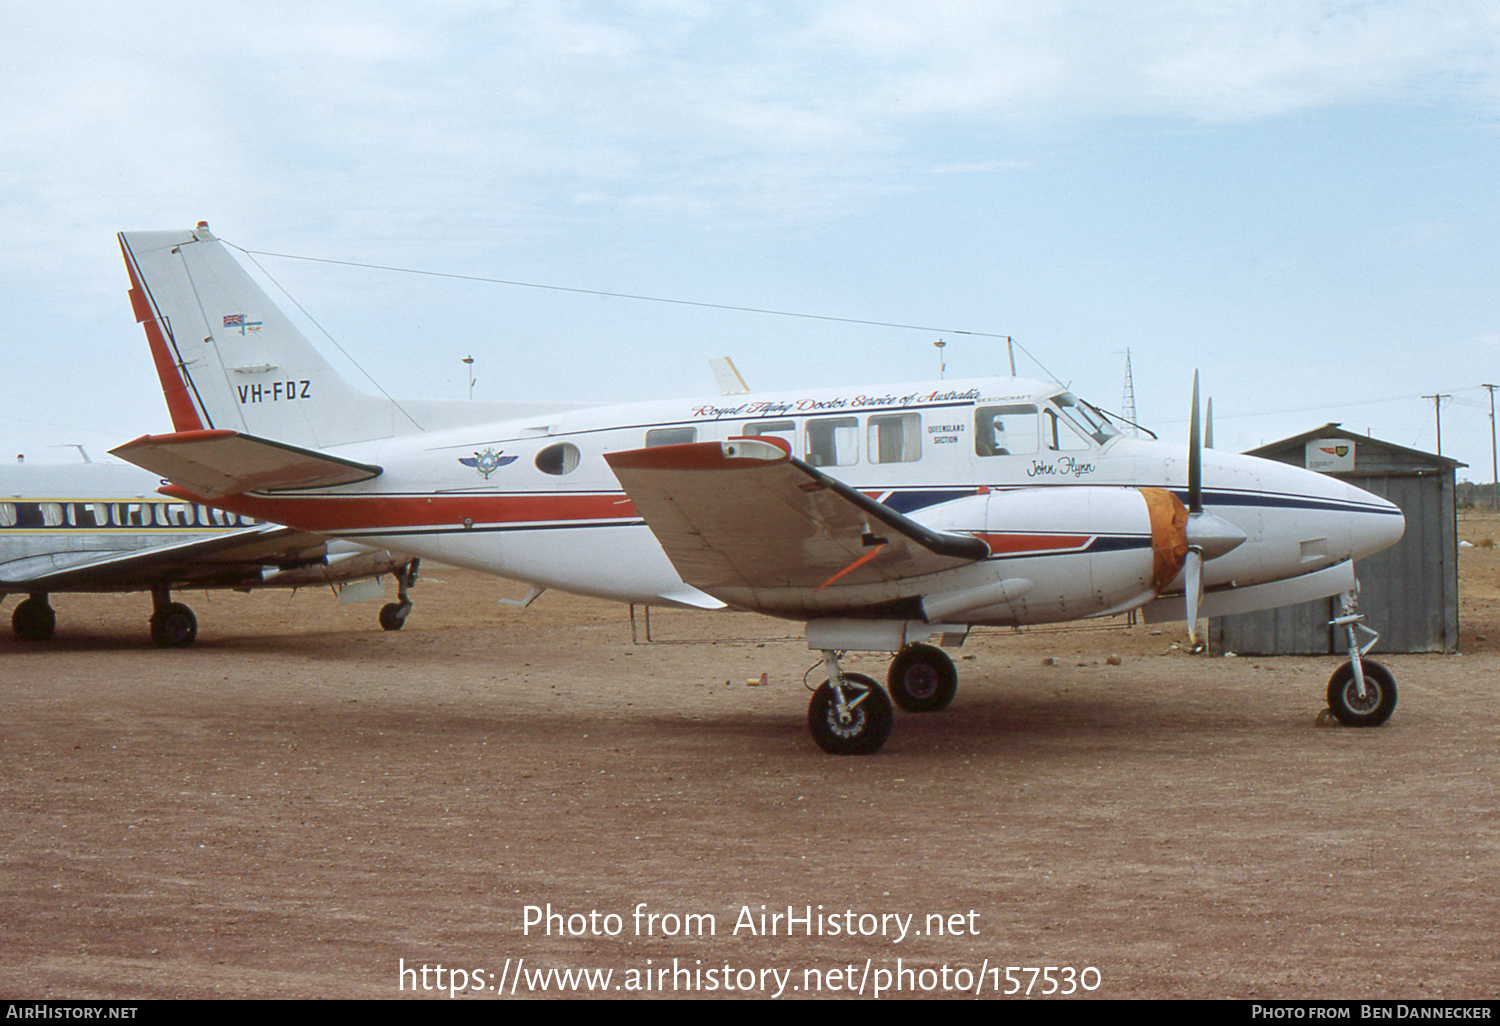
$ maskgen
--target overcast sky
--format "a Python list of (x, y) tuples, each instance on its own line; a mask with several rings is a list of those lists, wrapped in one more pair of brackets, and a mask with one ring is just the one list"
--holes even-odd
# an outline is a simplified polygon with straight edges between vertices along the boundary
[[(725, 311), (261, 257), (255, 258), (386, 390), (401, 396), (462, 398), (472, 354), (479, 397), (602, 401), (714, 394), (707, 358), (729, 354), (753, 387), (776, 390), (936, 379), (941, 336), (950, 378), (1006, 372), (1004, 341), (1005, 334), (1086, 399), (1119, 411), (1129, 349), (1140, 420), (1166, 437), (1184, 437), (1193, 368), (1214, 398), (1218, 446), (1242, 450), (1334, 421), (1408, 447), (1436, 448), (1433, 394), (1442, 394), (1443, 453), (1469, 463), (1468, 478), (1490, 480), (1489, 383), (1500, 383), (1500, 13), (1494, 0), (1134, 0), (921, 0), (507, 2), (78, 3), (8, 4), (0, 15), (0, 352), (0, 452), (54, 460), (79, 442), (95, 453), (170, 423), (129, 305), (115, 231), (211, 227), (245, 250), (919, 326), (911, 330)], [(1047, 375), (1019, 352), (1021, 374)]]

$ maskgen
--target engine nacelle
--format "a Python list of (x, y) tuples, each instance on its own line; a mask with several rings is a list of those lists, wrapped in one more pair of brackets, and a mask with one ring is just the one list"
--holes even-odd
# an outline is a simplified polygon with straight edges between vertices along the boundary
[(1039, 623), (1110, 614), (1137, 607), (1155, 598), (1179, 572), (1186, 552), (1185, 527), (1188, 515), (1180, 500), (1164, 489), (1080, 486), (988, 492), (924, 511), (919, 519), (935, 529), (975, 534), (990, 547), (990, 559), (935, 578), (922, 596), (922, 611), (928, 621), (947, 620), (992, 624)]

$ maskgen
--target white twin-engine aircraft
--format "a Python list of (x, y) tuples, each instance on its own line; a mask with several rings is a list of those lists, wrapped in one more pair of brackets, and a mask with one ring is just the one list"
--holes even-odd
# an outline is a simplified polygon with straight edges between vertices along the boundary
[(1392, 545), (1404, 531), (1396, 506), (1338, 480), (1275, 462), (1203, 450), (1198, 440), (1195, 382), (1192, 443), (1185, 447), (1123, 436), (1102, 413), (1053, 384), (1008, 377), (584, 407), (527, 403), (407, 403), (359, 392), (339, 378), (202, 223), (193, 231), (121, 233), (136, 317), (144, 324), (176, 433), (142, 437), (113, 451), (171, 481), (167, 494), (307, 530), (501, 575), (533, 585), (636, 603), (739, 609), (805, 621), (808, 645), (821, 653), (828, 680), (812, 694), (808, 722), (819, 746), (839, 755), (880, 749), (891, 729), (891, 701), (876, 681), (840, 669), (840, 652), (894, 651), (887, 684), (898, 706), (912, 712), (942, 710), (955, 696), (954, 664), (931, 640), (959, 643), (972, 626), (1058, 622), (1142, 609), (1154, 619), (1221, 615), (1344, 594), (1351, 659), (1330, 681), (1330, 706), (1348, 724), (1382, 723), (1395, 703), (1394, 683), (1354, 642), (1354, 560)]

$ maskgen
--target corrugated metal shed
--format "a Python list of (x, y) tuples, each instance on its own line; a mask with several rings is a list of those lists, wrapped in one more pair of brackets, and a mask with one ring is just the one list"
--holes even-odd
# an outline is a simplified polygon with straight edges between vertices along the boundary
[[(1359, 609), (1381, 636), (1374, 653), (1456, 652), (1459, 635), (1455, 474), (1464, 463), (1346, 431), (1334, 422), (1320, 428), (1252, 451), (1253, 455), (1321, 471), (1346, 480), (1399, 506), (1406, 519), (1405, 535), (1397, 545), (1355, 564), (1360, 587)], [(1216, 619), (1209, 626), (1212, 651), (1262, 655), (1343, 653), (1345, 647), (1328, 626), (1337, 600), (1329, 600)]]

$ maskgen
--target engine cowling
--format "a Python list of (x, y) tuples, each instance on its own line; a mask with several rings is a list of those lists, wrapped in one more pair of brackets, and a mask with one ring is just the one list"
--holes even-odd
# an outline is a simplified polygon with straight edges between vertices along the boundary
[(943, 620), (1000, 624), (1052, 622), (1113, 613), (1137, 607), (1159, 595), (1181, 571), (1188, 551), (1188, 511), (1177, 497), (1163, 488), (1077, 487), (999, 491), (973, 496), (926, 512), (922, 522), (941, 530), (970, 532), (986, 542), (992, 555), (984, 562), (941, 576), (922, 597), (923, 615), (931, 622)]

